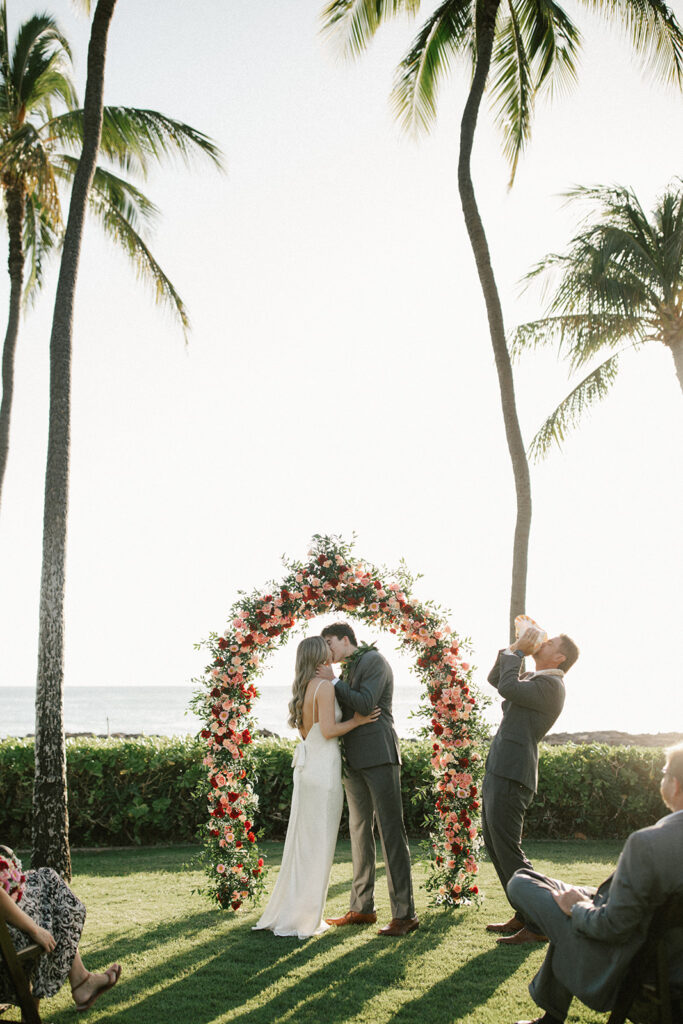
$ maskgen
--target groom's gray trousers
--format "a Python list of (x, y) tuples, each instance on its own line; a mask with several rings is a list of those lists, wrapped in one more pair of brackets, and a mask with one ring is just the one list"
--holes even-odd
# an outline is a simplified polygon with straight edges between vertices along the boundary
[(350, 910), (360, 913), (371, 913), (375, 910), (374, 899), (376, 852), (373, 822), (377, 821), (383, 853), (393, 918), (411, 918), (415, 916), (409, 850), (403, 819), (400, 779), (400, 764), (383, 764), (357, 769), (347, 767), (344, 782), (348, 805), (353, 867), (353, 882), (350, 899)]

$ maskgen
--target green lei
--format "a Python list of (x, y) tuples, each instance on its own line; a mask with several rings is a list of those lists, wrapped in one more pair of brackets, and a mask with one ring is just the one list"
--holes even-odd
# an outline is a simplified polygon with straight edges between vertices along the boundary
[(346, 682), (349, 682), (350, 673), (352, 666), (366, 653), (371, 650), (377, 650), (375, 643), (369, 644), (362, 642), (358, 648), (347, 658), (343, 662), (341, 674), (341, 679)]

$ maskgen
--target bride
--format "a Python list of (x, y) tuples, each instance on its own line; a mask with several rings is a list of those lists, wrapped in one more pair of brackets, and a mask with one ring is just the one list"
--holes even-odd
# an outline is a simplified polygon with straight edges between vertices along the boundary
[(267, 906), (254, 929), (271, 929), (277, 936), (297, 936), (300, 940), (322, 932), (329, 927), (322, 919), (342, 808), (341, 755), (337, 738), (357, 727), (375, 721), (381, 712), (377, 708), (367, 717), (356, 712), (350, 720), (342, 722), (332, 682), (318, 678), (318, 668), (329, 661), (330, 653), (323, 637), (310, 637), (302, 641), (297, 648), (293, 694), (289, 707), (289, 726), (299, 730), (302, 740), (295, 749), (293, 761), (294, 772), (292, 804), (279, 876)]

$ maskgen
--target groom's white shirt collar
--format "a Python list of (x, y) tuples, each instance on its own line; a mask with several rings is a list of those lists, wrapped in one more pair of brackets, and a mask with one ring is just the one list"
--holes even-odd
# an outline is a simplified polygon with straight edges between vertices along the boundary
[[(532, 676), (537, 674), (555, 676), (561, 679), (564, 678), (565, 672), (560, 669), (544, 669), (542, 670), (536, 670), (528, 675)], [(509, 647), (502, 651), (502, 653), (508, 655), (514, 655), (514, 651), (512, 647)]]

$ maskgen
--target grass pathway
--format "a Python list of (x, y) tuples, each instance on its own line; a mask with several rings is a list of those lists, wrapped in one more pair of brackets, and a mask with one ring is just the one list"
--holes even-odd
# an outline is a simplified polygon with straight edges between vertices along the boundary
[[(414, 847), (417, 908), (422, 924), (417, 932), (396, 941), (377, 936), (375, 927), (338, 929), (303, 942), (250, 931), (260, 912), (256, 909), (229, 916), (193, 893), (202, 876), (190, 864), (196, 849), (191, 847), (74, 853), (74, 889), (87, 905), (88, 917), (81, 947), (86, 965), (100, 970), (116, 959), (123, 964), (122, 982), (87, 1014), (88, 1022), (114, 1024), (431, 1024), (506, 1024), (537, 1014), (526, 988), (544, 955), (545, 946), (499, 947), (483, 928), (487, 921), (506, 919), (509, 910), (489, 862), (482, 864), (480, 888), (487, 894), (483, 907), (449, 914), (428, 909), (420, 882), (424, 874)], [(598, 884), (613, 868), (621, 843), (605, 842), (529, 843), (527, 851), (538, 870), (581, 883)], [(328, 914), (345, 913), (351, 874), (349, 843), (338, 843), (327, 906)], [(46, 1022), (73, 1024), (75, 1015), (67, 988), (42, 1006)], [(380, 867), (377, 888), (379, 924), (390, 918), (384, 871)], [(607, 1019), (573, 1002), (570, 1024), (596, 1024)], [(278, 842), (264, 844), (273, 885), (283, 846)]]

